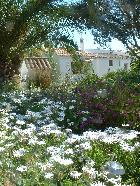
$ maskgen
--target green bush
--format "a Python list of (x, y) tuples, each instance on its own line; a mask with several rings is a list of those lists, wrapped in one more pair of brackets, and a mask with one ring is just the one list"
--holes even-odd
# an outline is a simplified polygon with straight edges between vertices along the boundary
[[(64, 90), (62, 86), (58, 94), (60, 99), (64, 104), (66, 108), (64, 112), (65, 116), (62, 121), (57, 121), (59, 125), (65, 128), (70, 127), (74, 132), (79, 133), (90, 128), (95, 129), (103, 129), (108, 126), (120, 126), (123, 124), (129, 124), (131, 128), (135, 128), (140, 129), (139, 119), (140, 117), (140, 98), (138, 85), (139, 87), (139, 80), (137, 72), (118, 71), (120, 72), (110, 73), (103, 78), (100, 78), (93, 74), (87, 76), (77, 83), (75, 87), (69, 92)], [(68, 91), (69, 84), (66, 89)]]
[[(94, 123), (90, 123), (85, 128), (85, 132), (78, 135), (72, 132), (69, 128), (71, 128), (78, 133), (80, 129), (81, 122), (86, 121), (85, 118), (87, 119), (92, 116), (92, 111), (97, 111), (103, 113), (105, 107), (112, 109), (112, 110), (117, 109), (124, 114), (123, 111), (132, 110), (128, 116), (132, 114), (131, 118), (132, 122), (135, 121), (132, 117), (137, 113), (134, 107), (139, 108), (138, 95), (130, 94), (129, 91), (129, 87), (123, 87), (123, 89), (118, 90), (117, 86), (112, 89), (107, 87), (108, 92), (102, 92), (95, 88), (104, 88), (104, 83), (99, 80), (90, 85), (87, 93), (84, 84), (79, 88), (80, 82), (76, 88), (72, 89), (70, 84), (69, 86), (56, 91), (61, 94), (53, 100), (49, 99), (46, 91), (14, 92), (6, 92), (1, 94), (0, 101), (1, 110), (0, 121), (0, 185), (15, 186), (28, 186), (33, 185), (44, 186), (83, 186), (87, 185), (91, 186), (96, 184), (100, 185), (104, 184), (108, 186), (129, 185), (140, 186), (140, 150), (139, 135), (138, 131), (131, 130), (127, 130), (123, 128), (108, 128), (104, 131), (96, 130), (89, 130)], [(107, 162), (118, 162), (124, 170), (125, 174), (118, 176), (113, 172), (107, 172)], [(133, 100), (133, 104), (127, 105), (128, 98)], [(111, 119), (115, 123), (116, 121), (113, 115), (111, 115)], [(63, 126), (58, 128), (58, 124), (63, 124)], [(63, 93), (65, 91), (64, 100), (62, 99)], [(125, 121), (124, 115), (121, 121)], [(89, 99), (91, 102), (85, 102)], [(8, 104), (10, 108), (6, 108)], [(129, 121), (131, 119), (126, 117)], [(114, 100), (110, 103), (113, 98)]]
[(113, 87), (119, 84), (120, 85), (124, 86), (128, 86), (131, 91), (140, 93), (140, 73), (139, 71), (135, 71), (133, 70), (129, 71), (121, 70), (122, 71), (112, 72), (111, 72), (104, 76), (103, 79), (107, 84), (108, 86)]

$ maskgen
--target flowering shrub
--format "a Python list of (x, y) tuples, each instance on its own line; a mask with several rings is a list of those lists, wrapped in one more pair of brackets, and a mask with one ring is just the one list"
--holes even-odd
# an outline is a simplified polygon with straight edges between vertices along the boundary
[(133, 93), (137, 92), (140, 93), (140, 72), (138, 71), (131, 70), (131, 71), (120, 70), (120, 71), (115, 72), (111, 72), (104, 76), (103, 78), (110, 87), (114, 87), (119, 84), (119, 85), (126, 86), (126, 84)]
[[(137, 83), (133, 81), (132, 75), (130, 76), (130, 80), (128, 80), (129, 75), (125, 72), (122, 72), (127, 74), (127, 78), (121, 77), (121, 72), (117, 79), (110, 85), (110, 75), (107, 80), (107, 75), (103, 80), (94, 75), (92, 76), (88, 76), (77, 84), (71, 91), (63, 93), (61, 90), (58, 94), (65, 106), (64, 115), (63, 120), (57, 121), (59, 125), (65, 128), (70, 127), (74, 132), (78, 133), (82, 132), (91, 128), (94, 129), (99, 129), (103, 130), (107, 127), (112, 126), (120, 126), (123, 124), (129, 124), (130, 128), (135, 128), (139, 129), (140, 105), (140, 96), (136, 89), (132, 89), (130, 85), (135, 83), (136, 88)], [(126, 80), (124, 81), (120, 81), (121, 78)], [(116, 78), (112, 75), (114, 79)], [(125, 81), (127, 82), (125, 85)]]
[[(75, 90), (71, 92), (71, 99), (67, 100), (64, 104), (66, 108), (64, 112), (65, 114), (64, 120), (60, 121), (60, 125), (65, 127), (69, 127), (75, 132), (79, 132), (85, 130), (89, 128), (98, 129), (103, 129), (108, 126), (117, 124), (117, 126), (122, 123), (122, 116), (119, 110), (120, 109), (118, 103), (119, 101), (117, 97), (116, 99), (116, 95), (112, 95), (112, 90), (108, 90), (105, 86), (104, 82), (100, 81), (102, 80), (97, 80), (96, 83), (94, 81), (93, 84), (86, 84), (78, 85)], [(102, 87), (104, 86), (105, 88)]]
[(120, 71), (112, 73), (110, 73), (104, 77), (105, 82), (107, 83), (110, 88), (111, 86), (113, 90), (112, 95), (116, 94), (117, 95), (119, 99), (121, 104), (120, 111), (123, 116), (123, 122), (125, 123), (129, 123), (132, 128), (135, 128), (140, 129), (139, 120), (140, 122), (140, 114), (139, 116), (140, 110), (140, 87), (140, 72), (138, 71), (130, 70), (132, 71)]
[[(85, 131), (79, 135), (73, 133), (71, 129), (67, 128), (59, 127), (57, 121), (62, 121), (65, 117), (65, 110), (67, 109), (63, 103), (59, 101), (54, 101), (46, 97), (40, 92), (21, 92), (17, 91), (12, 93), (2, 93), (0, 97), (1, 101), (0, 106), (1, 111), (0, 128), (0, 185), (18, 186), (37, 185), (41, 186), (42, 185), (48, 186), (55, 185), (64, 185), (68, 186), (79, 185), (83, 186), (88, 185), (114, 185), (118, 186), (125, 185), (139, 185), (140, 181), (139, 164), (139, 153), (140, 145), (138, 141), (139, 132), (138, 131), (115, 128), (108, 128), (103, 131)], [(74, 109), (73, 106), (76, 107), (75, 100), (68, 102), (70, 110)], [(85, 117), (90, 113), (84, 111)]]

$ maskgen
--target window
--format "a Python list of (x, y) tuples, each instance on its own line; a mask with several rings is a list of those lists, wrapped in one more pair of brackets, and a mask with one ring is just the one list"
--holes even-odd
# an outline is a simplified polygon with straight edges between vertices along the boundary
[(124, 70), (128, 70), (128, 63), (124, 63)]
[(121, 63), (119, 59), (119, 67)]
[(109, 60), (109, 66), (113, 66), (113, 60)]

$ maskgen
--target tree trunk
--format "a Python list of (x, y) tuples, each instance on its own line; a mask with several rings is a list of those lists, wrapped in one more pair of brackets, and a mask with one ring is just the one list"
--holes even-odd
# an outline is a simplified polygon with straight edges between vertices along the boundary
[(20, 60), (19, 56), (17, 54), (13, 59), (9, 60), (2, 58), (0, 58), (0, 83), (3, 83), (9, 81), (7, 80), (12, 80), (12, 79), (15, 75), (19, 75), (19, 70), (21, 61)]

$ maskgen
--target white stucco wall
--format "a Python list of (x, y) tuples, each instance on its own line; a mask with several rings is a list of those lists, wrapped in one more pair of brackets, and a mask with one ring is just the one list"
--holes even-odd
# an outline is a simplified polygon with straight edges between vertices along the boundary
[(72, 74), (71, 66), (72, 58), (69, 56), (58, 56), (57, 60), (60, 68), (60, 72), (61, 80), (63, 80), (67, 74)]
[[(91, 64), (92, 62), (92, 67), (96, 75), (97, 74), (98, 76), (102, 76), (108, 73), (108, 72), (110, 68), (110, 72), (119, 70), (120, 69), (124, 69), (124, 64), (127, 63), (128, 65), (128, 70), (130, 67), (131, 60), (128, 56), (127, 58), (128, 55), (124, 53), (116, 52), (111, 53), (107, 51), (95, 51), (94, 53), (96, 54), (97, 52), (97, 56), (96, 57), (92, 59)], [(54, 54), (53, 57), (56, 62), (57, 66), (57, 75), (58, 79), (60, 76), (60, 81), (64, 80), (67, 74), (74, 74), (72, 73), (71, 64), (72, 60), (71, 56), (60, 55)], [(113, 66), (109, 66), (109, 60), (113, 60)], [(72, 75), (75, 76), (77, 79), (77, 75)]]
[(25, 80), (28, 75), (29, 71), (28, 73), (27, 65), (26, 67), (25, 61), (23, 61), (19, 70), (20, 72), (21, 79)]
[[(131, 59), (129, 58), (120, 58), (122, 57), (114, 58), (97, 58), (99, 57), (92, 59), (92, 67), (94, 71), (94, 73), (101, 77), (102, 76), (108, 73), (110, 68), (110, 72), (116, 71), (122, 69), (124, 69), (124, 65), (125, 63), (128, 64), (128, 69), (130, 69), (130, 67)], [(60, 74), (61, 81), (62, 80), (64, 80), (66, 75), (68, 74), (72, 74), (71, 66), (72, 58), (69, 56), (57, 56), (57, 60), (59, 68)], [(113, 60), (113, 66), (109, 66), (109, 60)]]
[[(127, 58), (129, 59), (122, 59), (118, 57), (119, 58), (94, 58), (92, 61), (92, 66), (95, 73), (96, 74), (99, 76), (102, 76), (106, 74), (110, 71), (111, 72), (116, 71), (122, 69), (124, 69), (124, 65), (125, 63), (128, 64), (128, 69), (130, 69), (130, 65), (131, 59)], [(113, 60), (113, 66), (109, 66), (109, 60)]]

